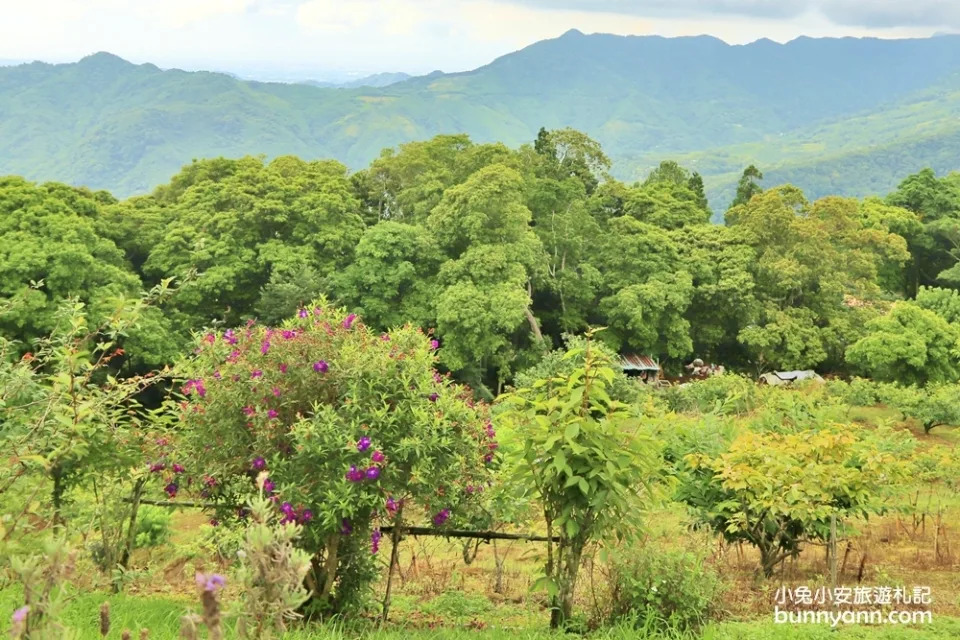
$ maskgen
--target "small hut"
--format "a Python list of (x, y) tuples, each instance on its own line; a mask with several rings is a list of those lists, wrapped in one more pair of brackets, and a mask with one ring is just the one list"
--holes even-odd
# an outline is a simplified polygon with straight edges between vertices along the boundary
[(788, 385), (799, 380), (814, 380), (821, 383), (825, 380), (813, 370), (803, 370), (801, 371), (769, 372), (760, 376), (759, 381), (762, 384), (766, 384), (772, 386), (779, 386)]
[(661, 368), (659, 364), (655, 359), (648, 355), (630, 354), (625, 354), (620, 357), (619, 363), (626, 376), (638, 378), (645, 383), (654, 383), (659, 380), (661, 372)]

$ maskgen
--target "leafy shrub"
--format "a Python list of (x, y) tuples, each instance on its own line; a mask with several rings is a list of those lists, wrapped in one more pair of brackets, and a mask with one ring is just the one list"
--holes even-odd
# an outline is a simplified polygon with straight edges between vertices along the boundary
[(172, 517), (168, 509), (147, 505), (141, 505), (138, 510), (137, 531), (134, 545), (138, 548), (144, 548), (158, 546), (169, 540), (171, 533), (171, 523)]
[(616, 624), (628, 623), (648, 631), (691, 631), (703, 626), (717, 613), (723, 586), (718, 573), (705, 563), (703, 555), (697, 551), (671, 548), (664, 548), (660, 545), (631, 546), (614, 550), (609, 560), (611, 571), (611, 590), (608, 622)]
[(419, 330), (406, 326), (386, 334), (374, 334), (357, 317), (320, 301), (304, 309), (278, 329), (249, 324), (246, 328), (202, 336), (195, 356), (182, 364), (183, 396), (176, 409), (182, 424), (178, 445), (183, 464), (166, 468), (169, 495), (192, 485), (205, 500), (222, 504), (215, 516), (223, 524), (241, 522), (247, 514), (235, 508), (252, 495), (258, 473), (268, 471), (264, 490), (285, 520), (303, 525), (304, 533), (297, 544), (316, 556), (307, 580), (315, 599), (311, 604), (338, 611), (357, 603), (376, 574), (374, 558), (379, 542), (378, 522), (393, 522), (396, 526), (424, 511), (437, 527), (455, 521), (470, 510), (490, 478), (497, 444), (487, 405), (473, 400), (469, 389), (451, 383), (434, 369), (437, 344)]
[(734, 374), (723, 374), (668, 388), (664, 393), (667, 405), (672, 411), (707, 413), (714, 412), (724, 414), (743, 414), (755, 408), (757, 397), (757, 385), (746, 377)]
[(439, 616), (443, 618), (462, 619), (474, 618), (490, 611), (493, 607), (492, 603), (483, 595), (466, 593), (462, 591), (447, 591), (432, 599), (421, 607), (422, 612)]

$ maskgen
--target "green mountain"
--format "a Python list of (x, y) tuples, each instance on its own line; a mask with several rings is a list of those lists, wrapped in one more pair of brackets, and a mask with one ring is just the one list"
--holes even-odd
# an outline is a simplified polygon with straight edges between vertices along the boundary
[(539, 128), (577, 127), (599, 140), (613, 159), (617, 177), (635, 180), (663, 159), (674, 158), (703, 173), (715, 207), (722, 207), (741, 168), (752, 161), (766, 171), (768, 185), (788, 178), (813, 194), (884, 192), (903, 176), (928, 164), (942, 170), (960, 168), (960, 109), (960, 35), (908, 40), (800, 38), (784, 45), (767, 40), (734, 47), (712, 37), (674, 38), (585, 35), (573, 30), (556, 39), (542, 41), (470, 72), (423, 76), (382, 87), (336, 88), (242, 81), (223, 74), (159, 69), (151, 64), (134, 65), (105, 52), (65, 65), (34, 63), (0, 69), (0, 172), (108, 189), (120, 196), (149, 191), (195, 157), (294, 154), (307, 158), (332, 157), (360, 169), (387, 147), (440, 133), (466, 132), (479, 141), (501, 141), (514, 145), (532, 141)]

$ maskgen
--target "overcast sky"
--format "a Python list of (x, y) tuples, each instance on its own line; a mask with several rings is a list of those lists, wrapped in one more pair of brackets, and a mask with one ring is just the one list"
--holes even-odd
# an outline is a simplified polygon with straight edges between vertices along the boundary
[(247, 75), (272, 76), (308, 74), (313, 76), (390, 71), (423, 73), (436, 69), (455, 71), (475, 68), (503, 54), (574, 28), (587, 32), (667, 36), (711, 34), (731, 43), (746, 43), (764, 37), (783, 42), (801, 35), (911, 37), (960, 30), (960, 1), (952, 0), (13, 0), (0, 0), (0, 59), (70, 61), (103, 49), (135, 62), (152, 62), (162, 67), (232, 70)]

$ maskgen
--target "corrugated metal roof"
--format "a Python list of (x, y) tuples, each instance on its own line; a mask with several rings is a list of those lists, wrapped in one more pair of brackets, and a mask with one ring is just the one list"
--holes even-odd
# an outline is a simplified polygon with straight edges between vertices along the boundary
[(649, 356), (636, 354), (626, 354), (621, 356), (620, 361), (621, 367), (625, 370), (639, 370), (658, 371), (660, 368), (656, 361)]

